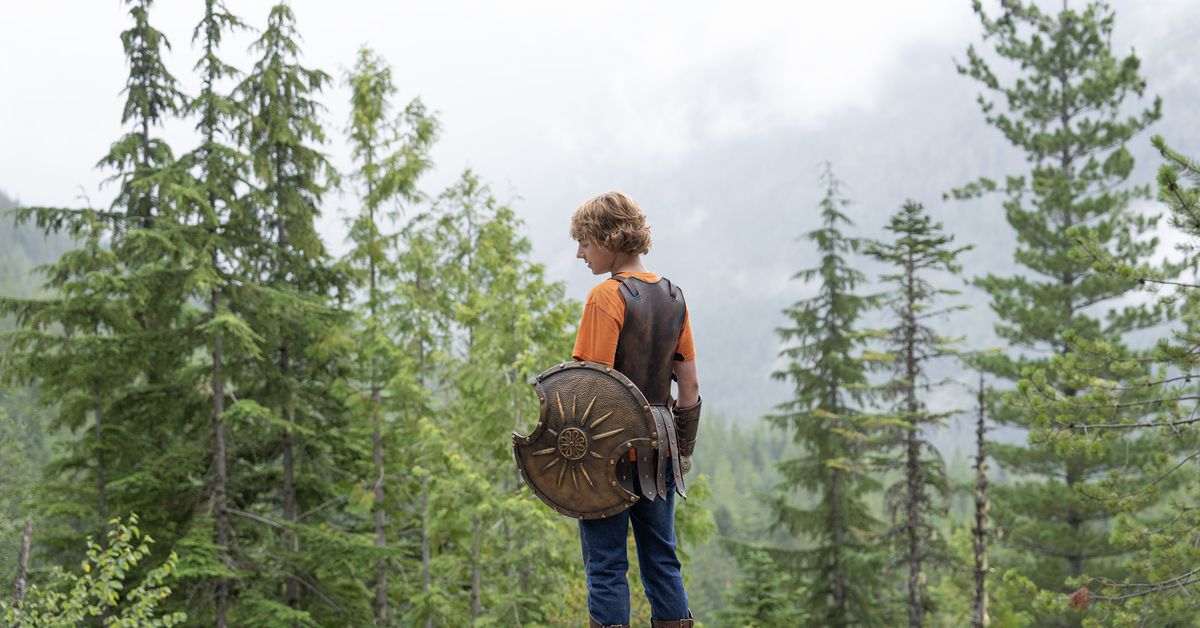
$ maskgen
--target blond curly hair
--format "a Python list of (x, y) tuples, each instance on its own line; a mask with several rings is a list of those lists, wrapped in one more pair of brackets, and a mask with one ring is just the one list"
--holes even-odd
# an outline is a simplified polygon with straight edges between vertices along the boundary
[(572, 215), (569, 232), (571, 237), (578, 241), (596, 245), (608, 250), (629, 255), (638, 255), (648, 253), (652, 245), (651, 230), (644, 213), (636, 202), (629, 196), (620, 192), (613, 191), (590, 198), (577, 207)]

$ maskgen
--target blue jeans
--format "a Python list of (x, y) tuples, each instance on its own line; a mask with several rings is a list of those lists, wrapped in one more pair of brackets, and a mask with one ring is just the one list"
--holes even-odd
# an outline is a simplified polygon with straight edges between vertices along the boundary
[(633, 530), (645, 593), (651, 605), (652, 619), (673, 620), (689, 618), (688, 602), (681, 572), (681, 564), (676, 554), (676, 541), (674, 529), (674, 480), (668, 473), (666, 500), (658, 499), (652, 502), (642, 496), (631, 508), (609, 518), (579, 521), (582, 551), (588, 594), (588, 608), (593, 618), (605, 625), (629, 624), (630, 618), (630, 596), (627, 578), (628, 562), (626, 541), (630, 522)]

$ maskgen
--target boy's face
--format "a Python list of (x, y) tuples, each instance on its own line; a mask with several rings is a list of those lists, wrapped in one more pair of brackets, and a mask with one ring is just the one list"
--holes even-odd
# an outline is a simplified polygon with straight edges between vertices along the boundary
[(617, 254), (598, 245), (582, 241), (578, 243), (577, 258), (584, 260), (593, 275), (598, 275), (611, 272), (612, 271)]

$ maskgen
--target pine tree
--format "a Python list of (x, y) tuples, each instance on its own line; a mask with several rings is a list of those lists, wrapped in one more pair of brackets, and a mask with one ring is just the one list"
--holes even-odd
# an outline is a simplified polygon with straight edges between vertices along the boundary
[[(1196, 371), (1200, 333), (1197, 285), (1175, 280), (1176, 264), (1126, 263), (1112, 256), (1093, 239), (1080, 246), (1096, 272), (1142, 284), (1157, 292), (1160, 305), (1179, 306), (1181, 324), (1145, 354), (1103, 340), (1073, 340), (1074, 354), (1054, 364), (1055, 375), (1073, 387), (1076, 394), (1066, 395), (1040, 380), (1028, 386), (1043, 431), (1056, 434), (1080, 449), (1133, 448), (1150, 436), (1160, 443), (1158, 454), (1142, 465), (1134, 483), (1116, 473), (1096, 483), (1088, 495), (1118, 515), (1112, 536), (1115, 546), (1133, 551), (1129, 574), (1096, 570), (1070, 598), (1071, 604), (1109, 625), (1134, 626), (1148, 625), (1175, 626), (1194, 625), (1200, 616), (1200, 608), (1193, 595), (1198, 585), (1196, 531), (1200, 525), (1194, 506), (1198, 486), (1190, 468), (1200, 453), (1200, 439), (1196, 434)], [(1188, 237), (1180, 248), (1193, 274), (1197, 265), (1197, 239), (1200, 235), (1200, 165), (1168, 147), (1160, 136), (1152, 140), (1167, 162), (1158, 172), (1159, 196), (1171, 209), (1171, 225)], [(1154, 504), (1152, 513), (1143, 512)]]
[[(177, 180), (175, 158), (167, 142), (152, 135), (152, 129), (179, 113), (185, 98), (162, 60), (162, 51), (171, 47), (165, 36), (148, 22), (152, 0), (129, 0), (132, 26), (121, 35), (129, 70), (125, 88), (126, 100), (121, 122), (130, 130), (112, 146), (99, 165), (115, 172), (107, 181), (120, 183), (112, 207), (124, 213), (112, 223), (113, 237), (110, 244), (121, 279), (121, 299), (107, 286), (96, 295), (99, 299), (123, 301), (131, 321), (114, 339), (124, 355), (110, 353), (107, 360), (97, 362), (112, 367), (122, 361), (139, 370), (126, 373), (126, 381), (137, 381), (137, 374), (145, 374), (144, 383), (124, 395), (110, 393), (96, 380), (89, 383), (94, 404), (94, 431), (97, 444), (96, 474), (99, 487), (100, 518), (108, 519), (107, 483), (113, 478), (105, 454), (112, 450), (105, 442), (106, 432), (116, 432), (117, 438), (141, 432), (135, 420), (147, 393), (154, 395), (169, 385), (159, 374), (169, 372), (180, 360), (163, 359), (179, 347), (168, 334), (182, 303), (182, 281), (177, 267), (179, 242), (173, 237), (158, 239), (171, 228), (163, 223), (172, 220), (167, 191)], [(147, 334), (157, 335), (160, 342), (150, 344), (143, 341)], [(106, 408), (105, 396), (121, 405)], [(92, 247), (93, 258), (102, 256)]]
[(887, 535), (895, 545), (894, 554), (901, 556), (907, 569), (907, 614), (909, 627), (922, 626), (931, 604), (927, 592), (927, 568), (943, 554), (935, 520), (943, 509), (938, 500), (946, 497), (947, 483), (942, 458), (924, 432), (943, 423), (949, 412), (929, 409), (920, 391), (937, 384), (929, 381), (930, 361), (955, 354), (954, 340), (939, 334), (927, 321), (961, 307), (941, 307), (940, 297), (958, 294), (953, 290), (937, 288), (929, 278), (930, 273), (957, 274), (961, 269), (956, 260), (967, 247), (952, 248), (953, 236), (944, 234), (940, 223), (933, 222), (920, 204), (908, 200), (885, 228), (893, 234), (891, 241), (872, 243), (867, 252), (878, 261), (888, 264), (891, 269), (881, 279), (893, 288), (887, 301), (895, 324), (885, 331), (884, 341), (894, 377), (882, 388), (885, 395), (896, 400), (895, 419), (899, 426), (895, 440), (902, 451), (901, 461), (894, 465), (903, 472), (903, 478), (887, 490), (885, 501), (894, 523)]
[(389, 382), (413, 381), (413, 375), (399, 372), (413, 366), (392, 333), (396, 319), (405, 317), (408, 313), (396, 310), (394, 300), (388, 297), (398, 274), (394, 259), (398, 243), (396, 235), (385, 231), (388, 225), (397, 223), (400, 203), (418, 201), (417, 180), (429, 165), (428, 151), (436, 135), (436, 121), (426, 113), (420, 100), (411, 101), (397, 120), (391, 120), (390, 101), (397, 90), (389, 66), (368, 48), (361, 48), (355, 65), (345, 80), (352, 90), (352, 113), (348, 131), (358, 168), (355, 177), (361, 184), (362, 209), (351, 226), (350, 237), (354, 244), (344, 263), (356, 272), (356, 288), (365, 290), (365, 303), (358, 343), (359, 386), (354, 389), (355, 408), (367, 417), (371, 442), (374, 545), (381, 551), (374, 561), (374, 611), (376, 626), (390, 625), (392, 614), (389, 600), (387, 548), (388, 540), (387, 503), (384, 498), (389, 467), (400, 472), (402, 458), (395, 453), (397, 435), (390, 427), (414, 391), (393, 388), (386, 403), (383, 394)]
[[(793, 399), (779, 405), (767, 421), (791, 434), (795, 442), (803, 447), (806, 455), (779, 463), (781, 478), (774, 504), (776, 524), (794, 535), (802, 534), (812, 540), (811, 548), (792, 555), (811, 621), (825, 626), (884, 625), (886, 615), (881, 605), (883, 586), (880, 576), (882, 558), (871, 537), (879, 527), (864, 498), (879, 486), (864, 462), (874, 423), (862, 410), (869, 368), (862, 357), (867, 336), (859, 321), (878, 299), (855, 292), (865, 278), (846, 257), (859, 251), (864, 241), (844, 235), (841, 228), (852, 224), (843, 209), (850, 203), (843, 196), (842, 185), (827, 163), (820, 177), (826, 192), (820, 204), (822, 225), (804, 236), (815, 244), (820, 255), (819, 266), (796, 273), (794, 279), (821, 281), (816, 296), (797, 302), (783, 312), (790, 322), (776, 331), (787, 345), (780, 353), (790, 361), (786, 367), (772, 375), (793, 385)], [(797, 491), (816, 493), (816, 505), (807, 509), (792, 505), (792, 495)]]
[[(125, 87), (126, 101), (121, 120), (127, 130), (98, 165), (115, 172), (107, 179), (120, 185), (110, 210), (31, 207), (18, 209), (17, 221), (35, 220), (45, 231), (65, 231), (80, 242), (80, 246), (46, 267), (48, 299), (4, 299), (3, 310), (16, 316), (21, 329), (14, 333), (8, 353), (10, 374), (27, 382), (40, 381), (46, 404), (58, 404), (55, 428), (78, 433), (67, 455), (59, 457), (47, 471), (46, 493), (58, 495), (52, 508), (67, 511), (56, 520), (67, 529), (44, 526), (47, 543), (64, 549), (78, 530), (106, 523), (110, 512), (131, 509), (147, 493), (140, 481), (150, 470), (137, 455), (139, 438), (157, 444), (169, 441), (180, 412), (159, 406), (173, 384), (164, 374), (173, 372), (185, 355), (176, 321), (183, 306), (188, 250), (171, 225), (170, 192), (180, 180), (171, 148), (151, 133), (180, 108), (183, 97), (160, 57), (168, 42), (149, 22), (149, 0), (129, 1), (132, 26), (121, 35), (130, 71)], [(124, 493), (113, 495), (113, 485), (118, 479)], [(94, 495), (80, 494), (88, 486), (94, 487)]]
[(258, 405), (257, 432), (245, 435), (258, 445), (246, 451), (247, 471), (277, 459), (280, 476), (272, 498), (265, 485), (241, 487), (243, 493), (258, 499), (239, 506), (235, 514), (258, 501), (257, 507), (281, 510), (277, 523), (284, 552), (272, 551), (267, 536), (258, 536), (261, 544), (254, 547), (254, 569), (281, 576), (284, 586), (280, 593), (267, 589), (245, 597), (245, 608), (238, 610), (242, 623), (310, 621), (312, 611), (302, 598), (302, 582), (320, 598), (330, 597), (312, 576), (324, 563), (303, 548), (303, 537), (320, 535), (320, 528), (299, 517), (305, 506), (319, 508), (336, 497), (329, 476), (319, 471), (322, 461), (336, 458), (345, 446), (344, 413), (329, 397), (328, 390), (342, 375), (340, 364), (323, 352), (329, 335), (339, 333), (343, 319), (336, 300), (344, 284), (314, 226), (323, 197), (336, 174), (320, 147), (326, 140), (319, 118), (322, 108), (315, 98), (331, 79), (326, 73), (301, 66), (295, 17), (286, 3), (272, 6), (265, 29), (250, 48), (261, 56), (234, 92), (248, 112), (237, 133), (247, 152), (255, 182), (250, 194), (248, 214), (261, 226), (254, 242), (260, 246), (247, 252), (246, 278), (258, 282), (257, 293), (245, 316), (252, 329), (262, 338), (263, 356), (258, 371), (240, 386)]
[(752, 628), (764, 628), (780, 626), (810, 625), (792, 592), (799, 589), (791, 572), (782, 569), (765, 549), (752, 549), (742, 552), (735, 548), (735, 552), (746, 554), (737, 561), (741, 569), (740, 579), (736, 588), (728, 594), (728, 605), (718, 613), (717, 619), (724, 625)]
[[(954, 192), (960, 199), (1002, 191), (1006, 215), (1017, 235), (1015, 258), (1023, 273), (1010, 276), (989, 274), (974, 281), (990, 295), (992, 308), (1000, 320), (995, 331), (1014, 348), (1012, 353), (981, 358), (980, 366), (1002, 380), (1041, 377), (1061, 394), (1073, 397), (1077, 390), (1050, 371), (1050, 356), (1066, 359), (1073, 351), (1069, 338), (1119, 343), (1126, 334), (1161, 322), (1163, 308), (1110, 305), (1136, 286), (1129, 279), (1092, 272), (1088, 259), (1071, 251), (1079, 242), (1092, 240), (1119, 261), (1135, 265), (1155, 252), (1157, 241), (1145, 237), (1157, 220), (1131, 212), (1129, 201), (1147, 196), (1148, 188), (1126, 185), (1134, 164), (1126, 145), (1133, 136), (1160, 117), (1161, 101), (1129, 116), (1126, 102), (1146, 91), (1136, 55), (1114, 56), (1110, 41), (1116, 17), (1104, 2), (1089, 2), (1081, 11), (1065, 6), (1055, 14), (1015, 0), (1005, 2), (1000, 16), (990, 17), (976, 1), (985, 41), (993, 42), (997, 56), (1018, 66), (1010, 80), (972, 46), (959, 70), (1007, 102), (1007, 111), (981, 94), (979, 100), (986, 120), (1025, 154), (1032, 167), (1027, 175), (1009, 176), (1004, 186), (985, 178)], [(1011, 484), (994, 486), (995, 514), (1011, 565), (1017, 565), (1042, 588), (1062, 590), (1064, 579), (1102, 568), (1103, 559), (1120, 553), (1108, 540), (1109, 511), (1078, 493), (1087, 481), (1152, 454), (1150, 449), (1061, 448), (1052, 440), (1037, 440), (1026, 447), (995, 442), (990, 449), (999, 464), (1018, 479)], [(1036, 413), (1022, 394), (992, 397), (989, 412), (999, 424), (1029, 429), (1036, 426)]]
[(543, 267), (528, 260), (530, 246), (512, 209), (499, 203), (477, 176), (469, 171), (438, 197), (431, 209), (415, 216), (402, 230), (401, 287), (397, 294), (412, 315), (403, 331), (417, 359), (421, 387), (426, 390), (427, 413), (440, 417), (439, 421), (418, 420), (417, 446), (410, 450), (417, 497), (413, 505), (420, 533), (411, 559), (420, 578), (401, 615), (404, 625), (536, 622), (553, 624), (576, 619), (559, 616), (570, 575), (579, 573), (574, 528), (518, 485), (506, 443), (496, 441), (494, 434), (508, 432), (537, 415), (536, 397), (529, 394), (527, 379), (568, 354), (576, 308), (563, 298), (563, 286), (545, 280)]
[(195, 331), (205, 344), (210, 360), (206, 377), (212, 445), (203, 454), (212, 461), (206, 509), (197, 513), (193, 525), (201, 531), (213, 527), (216, 564), (204, 565), (205, 554), (190, 555), (185, 573), (199, 572), (214, 576), (214, 624), (228, 625), (229, 568), (233, 530), (228, 507), (229, 482), (228, 473), (229, 446), (225, 412), (231, 374), (226, 362), (237, 362), (260, 353), (256, 336), (230, 302), (240, 299), (233, 294), (248, 283), (233, 262), (254, 241), (254, 225), (246, 219), (243, 182), (249, 177), (246, 156), (232, 143), (232, 130), (245, 121), (245, 108), (221, 90), (224, 82), (238, 76), (238, 71), (218, 57), (218, 49), (225, 32), (249, 28), (219, 0), (206, 0), (204, 15), (193, 31), (193, 41), (203, 51), (194, 68), (200, 75), (202, 84), (199, 94), (187, 103), (186, 112), (198, 117), (196, 127), (201, 143), (181, 160), (193, 176), (191, 193), (182, 195), (184, 210), (180, 221), (192, 227), (192, 241), (197, 249), (195, 297), (208, 305)]
[[(554, 513), (536, 502), (512, 474), (509, 443), (498, 442), (493, 435), (519, 429), (538, 411), (526, 381), (571, 351), (577, 306), (564, 298), (564, 285), (547, 280), (543, 266), (530, 261), (531, 243), (519, 230), (522, 225), (511, 208), (499, 202), (473, 172), (468, 171), (440, 199), (457, 219), (447, 225), (456, 244), (449, 249), (448, 266), (466, 271), (456, 277), (460, 298), (455, 299), (455, 321), (464, 338), (451, 380), (456, 394), (449, 413), (456, 418), (471, 462), (489, 481), (479, 502), (488, 506), (460, 520), (472, 549), (465, 566), (472, 584), (469, 601), (472, 622), (488, 616), (499, 622), (513, 606), (530, 618), (542, 613), (561, 586), (553, 574), (576, 572), (571, 551), (573, 536)], [(544, 543), (531, 543), (528, 531), (553, 526), (560, 547), (547, 548)], [(515, 575), (518, 586), (506, 595), (504, 579)], [(495, 537), (483, 531), (500, 524), (505, 534)], [(552, 573), (532, 565), (558, 565)]]
[(989, 481), (987, 475), (987, 438), (986, 391), (984, 377), (981, 373), (977, 393), (977, 408), (976, 437), (974, 503), (974, 524), (972, 528), (974, 590), (972, 598), (972, 628), (985, 628), (989, 625), (987, 578), (990, 569), (988, 563), (987, 550), (989, 537), (988, 512), (990, 505), (987, 495)]

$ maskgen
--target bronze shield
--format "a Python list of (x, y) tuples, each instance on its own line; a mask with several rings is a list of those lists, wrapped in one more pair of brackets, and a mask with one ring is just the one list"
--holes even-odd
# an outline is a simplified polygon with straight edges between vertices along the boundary
[(530, 381), (541, 403), (538, 425), (528, 436), (513, 432), (513, 453), (520, 475), (538, 497), (561, 514), (576, 518), (593, 519), (611, 516), (631, 506), (639, 498), (618, 483), (616, 467), (619, 459), (632, 447), (657, 449), (658, 436), (650, 406), (637, 386), (618, 371), (599, 363), (577, 361), (556, 365)]

